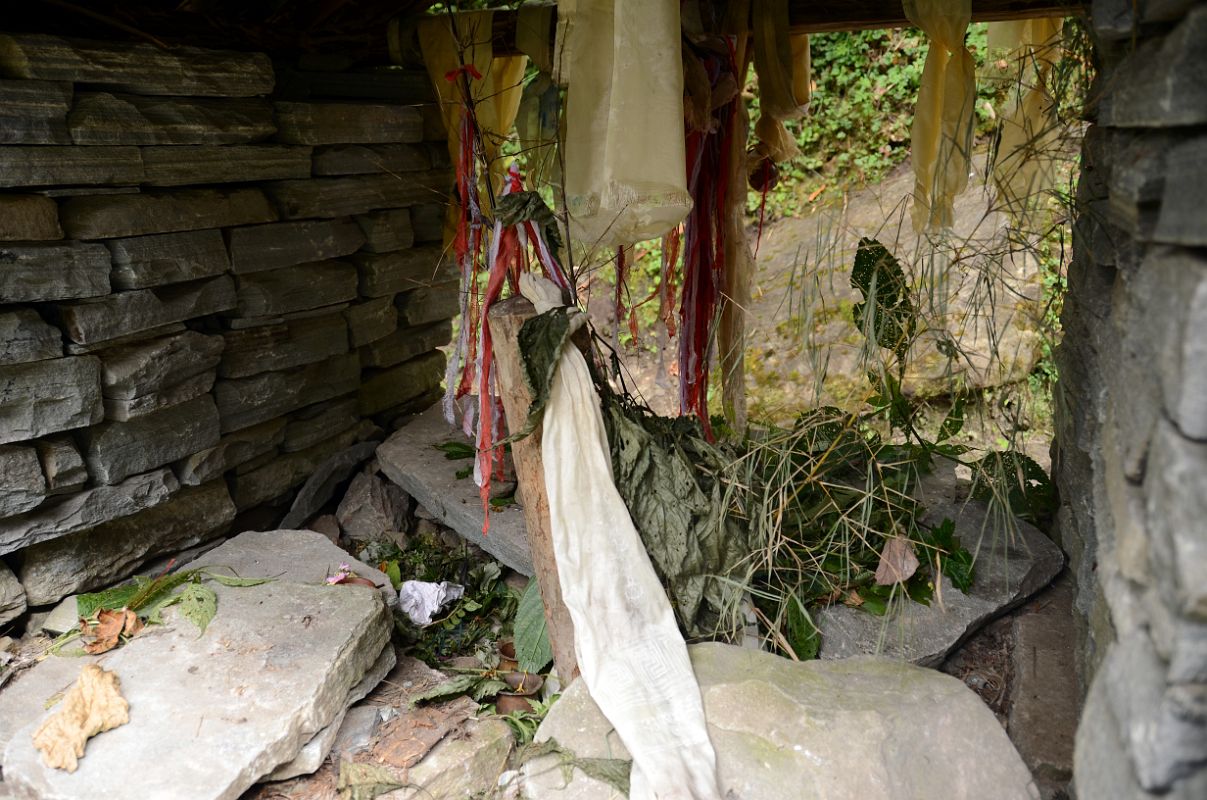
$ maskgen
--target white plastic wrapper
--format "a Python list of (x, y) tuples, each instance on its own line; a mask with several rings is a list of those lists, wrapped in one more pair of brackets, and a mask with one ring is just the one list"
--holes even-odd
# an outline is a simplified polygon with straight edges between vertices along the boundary
[(446, 604), (462, 597), (464, 593), (464, 587), (447, 581), (435, 583), (411, 580), (403, 582), (399, 591), (399, 602), (401, 610), (418, 626), (425, 626), (431, 624), (433, 618)]

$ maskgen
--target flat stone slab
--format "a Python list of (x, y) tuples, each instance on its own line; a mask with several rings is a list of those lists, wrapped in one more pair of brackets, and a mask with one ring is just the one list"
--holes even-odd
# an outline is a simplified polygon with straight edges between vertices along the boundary
[(59, 222), (57, 205), (53, 199), (38, 195), (2, 195), (0, 199), (0, 241), (41, 241), (61, 239), (64, 235)]
[[(252, 587), (231, 588), (208, 582), (218, 596), (217, 613), (203, 635), (176, 610), (165, 614), (165, 626), (150, 628), (124, 646), (98, 658), (51, 658), (24, 674), (0, 699), (3, 717), (5, 784), (17, 797), (63, 800), (105, 797), (175, 797), (233, 800), (267, 773), (296, 757), (304, 745), (343, 711), (352, 690), (380, 656), (390, 637), (390, 619), (379, 592), (362, 586), (324, 586), (326, 571), (351, 558), (318, 534), (294, 531), (244, 533), (193, 563), (229, 567), (243, 577), (273, 577), (272, 582)], [(84, 663), (97, 662), (117, 674), (130, 708), (130, 723), (91, 739), (75, 774), (45, 768), (30, 736), (46, 713), (41, 704), (75, 679)], [(357, 562), (356, 571), (370, 571)]]
[[(701, 644), (688, 647), (701, 690), (709, 733), (717, 755), (721, 795), (747, 800), (778, 800), (788, 796), (827, 800), (904, 800), (916, 798), (976, 798), (980, 800), (1039, 800), (1034, 781), (993, 714), (972, 691), (950, 676), (898, 662), (865, 657), (835, 662), (793, 662), (771, 654), (720, 644)], [(579, 679), (563, 692), (538, 730), (537, 741), (553, 738), (579, 758), (629, 758), (627, 752)], [(530, 800), (602, 800), (619, 796), (611, 786), (573, 768), (568, 784), (557, 756), (544, 756), (524, 765), (524, 796)]]
[(362, 364), (366, 367), (386, 368), (400, 364), (424, 353), (450, 343), (452, 336), (451, 321), (446, 320), (435, 324), (419, 328), (409, 328), (396, 331), (383, 338), (360, 347)]
[(70, 108), (73, 90), (71, 83), (64, 81), (0, 80), (0, 144), (26, 144), (43, 145), (70, 144), (66, 126), (66, 114)]
[(445, 357), (442, 352), (432, 351), (392, 368), (367, 374), (360, 385), (359, 398), (360, 413), (365, 416), (386, 412), (439, 387), (445, 369)]
[(225, 433), (267, 421), (290, 411), (354, 391), (360, 382), (360, 364), (356, 355), (339, 355), (292, 370), (281, 372), (269, 372), (245, 378), (217, 381), (214, 392), (222, 423), (222, 432)]
[(110, 290), (110, 254), (102, 245), (73, 242), (61, 244), (0, 245), (0, 303), (7, 303), (95, 297), (108, 294)]
[(62, 337), (58, 329), (48, 324), (32, 308), (17, 308), (0, 314), (0, 366), (54, 358), (63, 355)]
[(343, 314), (337, 312), (329, 314), (227, 332), (223, 334), (226, 346), (218, 372), (223, 378), (240, 378), (271, 371), (288, 369), (319, 361), (348, 352), (348, 328)]
[(121, 292), (92, 300), (58, 305), (56, 309), (67, 336), (75, 343), (89, 345), (115, 340), (145, 331), (149, 332), (166, 325), (230, 309), (237, 304), (237, 295), (232, 277), (222, 275), (212, 278), (160, 287)]
[(281, 209), (283, 217), (287, 219), (332, 218), (383, 209), (405, 207), (431, 201), (434, 196), (442, 197), (451, 187), (452, 174), (446, 168), (413, 172), (402, 175), (379, 174), (345, 177), (315, 178), (304, 180), (280, 181), (267, 184), (266, 189)]
[(276, 102), (275, 113), (278, 130), (276, 138), (280, 141), (294, 144), (315, 145), (347, 143), (369, 143), (418, 142), (423, 140), (422, 116), (415, 108), (396, 104)]
[(311, 170), (311, 148), (260, 144), (250, 145), (150, 146), (141, 148), (145, 183), (155, 186), (180, 186), (201, 184), (238, 183), (307, 177)]
[(470, 477), (457, 479), (456, 472), (472, 464), (472, 460), (449, 460), (434, 446), (450, 441), (469, 442), (459, 429), (449, 429), (438, 404), (419, 415), (378, 447), (377, 456), (383, 473), (407, 492), (437, 520), (516, 571), (532, 576), (533, 569), (522, 511), (516, 504), (490, 513), (490, 533), (482, 535), (484, 514), (478, 488)]
[(0, 187), (94, 185), (138, 185), (144, 177), (142, 157), (137, 147), (90, 147), (21, 146), (3, 148), (0, 152)]
[(240, 188), (227, 190), (205, 189), (190, 189), (132, 194), (70, 197), (63, 202), (60, 212), (63, 227), (71, 237), (81, 239), (105, 239), (263, 223), (276, 221), (277, 213), (258, 189)]
[(366, 240), (358, 225), (350, 220), (307, 221), (265, 224), (231, 229), (227, 233), (230, 249), (232, 271), (238, 275), (336, 258), (354, 253)]
[(103, 417), (100, 381), (101, 363), (95, 356), (58, 358), (0, 367), (0, 443), (23, 441), (47, 434), (86, 426), (100, 421)]
[(113, 267), (110, 280), (115, 289), (139, 289), (221, 275), (231, 266), (221, 231), (205, 230), (142, 236), (111, 240), (105, 243), (111, 252)]

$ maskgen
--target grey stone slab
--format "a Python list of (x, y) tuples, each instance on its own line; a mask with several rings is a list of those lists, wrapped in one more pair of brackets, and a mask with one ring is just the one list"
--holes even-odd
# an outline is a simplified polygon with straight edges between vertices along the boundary
[[(863, 658), (834, 662), (795, 662), (767, 653), (721, 644), (697, 644), (688, 648), (703, 702), (709, 737), (716, 752), (719, 793), (750, 800), (769, 800), (790, 795), (825, 800), (846, 800), (853, 797), (896, 799), (929, 797), (976, 798), (983, 800), (1038, 800), (1039, 794), (1031, 776), (993, 714), (972, 691), (951, 676), (891, 661)], [(577, 680), (564, 691), (537, 731), (539, 742), (552, 738), (580, 758), (627, 758), (631, 757), (591, 697), (583, 680)], [(614, 796), (612, 787), (576, 769), (567, 774), (547, 755), (524, 764), (525, 797), (531, 800), (600, 800)]]
[(278, 67), (278, 95), (291, 99), (328, 98), (344, 98), (370, 100), (385, 100), (404, 105), (433, 101), (430, 79), (423, 70), (401, 70), (392, 67), (369, 71), (351, 71), (345, 63), (335, 68), (321, 67), (322, 71), (305, 69), (285, 69)]
[(428, 752), (425, 757), (406, 771), (407, 787), (381, 795), (386, 800), (422, 800), (433, 797), (463, 797), (486, 796), (497, 790), (500, 775), (505, 772), (515, 739), (503, 719), (468, 719), (457, 734), (446, 736)]
[(22, 549), (40, 542), (58, 538), (89, 529), (106, 522), (133, 514), (161, 503), (179, 489), (179, 485), (169, 469), (160, 469), (129, 478), (120, 484), (93, 488), (52, 501), (25, 515), (0, 521), (0, 555)]
[(414, 235), (411, 224), (411, 216), (408, 209), (389, 209), (358, 216), (356, 220), (364, 233), (365, 239), (363, 249), (371, 253), (382, 253), (410, 248), (414, 243)]
[(223, 274), (230, 266), (226, 246), (220, 230), (204, 230), (133, 237), (106, 241), (112, 260), (111, 283), (115, 289), (138, 289), (189, 281)]
[(411, 290), (398, 295), (396, 302), (399, 312), (400, 325), (407, 327), (422, 326), (453, 318), (459, 312), (459, 289), (456, 281)]
[(322, 220), (270, 224), (230, 229), (227, 233), (230, 249), (232, 270), (237, 274), (244, 274), (337, 258), (356, 252), (364, 242), (364, 236), (355, 223), (349, 220)]
[(78, 145), (213, 145), (250, 143), (268, 138), (275, 132), (270, 105), (263, 99), (172, 98), (103, 93), (79, 92), (68, 116), (68, 125), (73, 142)]
[(71, 594), (96, 590), (128, 577), (146, 560), (162, 554), (190, 547), (223, 534), (235, 517), (235, 508), (223, 480), (215, 480), (201, 486), (184, 488), (162, 503), (137, 513), (66, 536), (34, 545), (23, 551), (19, 573), (35, 605), (49, 604)]
[(317, 145), (348, 143), (422, 142), (422, 118), (414, 108), (394, 104), (277, 102), (275, 108), (278, 141), (296, 144)]
[[(289, 511), (279, 524), (286, 527), (303, 525), (331, 500), (337, 488), (346, 481), (360, 466), (373, 457), (378, 444), (376, 439), (355, 444), (326, 457), (310, 473), (294, 498)], [(340, 530), (334, 515), (326, 515), (333, 530), (331, 534), (322, 531), (336, 542), (339, 538)], [(322, 527), (317, 519), (309, 524), (317, 532)]]
[(214, 393), (222, 422), (222, 432), (226, 433), (260, 423), (302, 407), (343, 395), (356, 390), (360, 381), (360, 366), (358, 356), (352, 354), (338, 356), (288, 371), (270, 372), (246, 378), (221, 380), (215, 384)]
[(392, 435), (377, 448), (377, 456), (383, 473), (408, 493), (439, 522), (518, 572), (531, 577), (533, 570), (522, 509), (514, 505), (491, 513), (489, 535), (482, 536), (484, 516), (478, 489), (471, 478), (457, 479), (456, 472), (471, 462), (465, 461), (450, 461), (434, 446), (450, 440), (465, 442), (465, 435), (447, 425), (438, 406), (427, 410)]
[(188, 378), (213, 369), (219, 363), (225, 344), (221, 336), (209, 336), (193, 331), (186, 331), (175, 335), (117, 347), (101, 351), (103, 395), (108, 398), (131, 399), (177, 384)]
[(202, 184), (238, 183), (308, 177), (311, 173), (311, 148), (270, 145), (266, 144), (242, 145), (233, 144), (222, 146), (205, 145), (191, 146), (151, 146), (142, 148), (142, 158), (145, 174), (144, 182), (153, 186), (178, 186)]
[(240, 188), (227, 190), (203, 189), (145, 192), (140, 194), (72, 197), (64, 201), (60, 211), (64, 228), (72, 238), (85, 239), (115, 238), (262, 223), (276, 221), (277, 215), (259, 189)]
[(100, 391), (100, 361), (93, 356), (71, 357), (0, 367), (0, 444), (31, 439), (51, 433), (83, 427), (100, 421), (103, 416)]
[(158, 326), (111, 339), (102, 340), (91, 344), (80, 344), (69, 341), (65, 344), (68, 355), (84, 355), (93, 354), (111, 348), (184, 332), (187, 328), (183, 323), (177, 322)]
[(164, 325), (232, 309), (237, 301), (232, 279), (226, 275), (213, 278), (167, 286), (116, 293), (94, 301), (60, 305), (56, 307), (66, 333), (73, 342), (89, 345), (116, 339), (141, 331), (149, 331)]
[(116, 421), (129, 421), (166, 408), (184, 403), (206, 394), (211, 390), (216, 378), (216, 370), (209, 371), (187, 378), (181, 382), (137, 397), (125, 399), (103, 397), (106, 419)]
[(72, 101), (72, 85), (68, 82), (0, 79), (0, 144), (36, 144), (40, 145), (71, 144), (66, 125), (66, 116)]
[(79, 625), (78, 605), (77, 596), (64, 597), (41, 623), (41, 631), (53, 637), (74, 629)]
[(344, 313), (348, 323), (350, 342), (354, 348), (381, 339), (397, 329), (397, 313), (392, 296), (384, 296), (363, 302), (352, 304)]
[(25, 613), (27, 606), (26, 594), (22, 585), (6, 564), (0, 561), (0, 626), (4, 625)]
[(279, 455), (258, 468), (236, 475), (231, 479), (232, 495), (238, 508), (244, 510), (281, 496), (290, 490), (301, 485), (313, 474), (319, 471), (324, 462), (337, 454), (350, 448), (373, 429), (370, 423), (364, 423), (298, 452)]
[(272, 316), (323, 307), (335, 303), (356, 299), (357, 269), (347, 262), (332, 260), (304, 264), (273, 270), (237, 276), (236, 283), (238, 296), (237, 315), (244, 317)]
[(32, 308), (17, 308), (0, 313), (0, 365), (23, 363), (59, 357), (63, 354), (62, 336), (58, 329), (45, 322)]
[(197, 486), (218, 477), (228, 470), (273, 451), (283, 442), (286, 419), (277, 418), (222, 436), (215, 446), (190, 455), (175, 464), (174, 470), (181, 484), (187, 486)]
[(360, 418), (357, 409), (357, 398), (352, 396), (316, 404), (294, 413), (287, 422), (281, 447), (282, 452), (295, 452), (309, 447), (325, 439), (342, 432), (356, 425)]
[(105, 484), (115, 484), (134, 474), (161, 466), (217, 444), (219, 440), (219, 421), (217, 409), (211, 396), (205, 395), (182, 404), (158, 410), (124, 422), (107, 421), (86, 429), (80, 436), (83, 455), (93, 479)]
[(1115, 68), (1099, 104), (1098, 123), (1110, 127), (1164, 128), (1207, 123), (1207, 50), (1201, 44), (1207, 37), (1207, 8), (1198, 7), (1191, 11), (1167, 36), (1150, 38), (1142, 42)]
[(421, 396), (439, 385), (443, 377), (445, 358), (443, 353), (436, 351), (421, 356), (394, 367), (366, 374), (361, 384), (359, 394), (359, 406), (361, 415), (369, 416), (385, 411), (405, 402)]
[(143, 165), (138, 149), (133, 147), (96, 147), (15, 146), (0, 148), (0, 187), (57, 186), (80, 184), (139, 184), (143, 179)]
[(148, 95), (188, 95), (230, 97), (265, 95), (272, 91), (274, 78), (270, 59), (264, 54), (213, 50), (182, 46), (165, 49), (152, 44), (71, 39), (39, 34), (11, 34), (0, 37), (0, 74), (10, 77), (65, 81), (112, 86), (118, 89)]
[[(362, 586), (328, 587), (314, 565), (340, 558), (338, 549), (313, 532), (273, 532), (258, 547), (289, 554), (289, 578), (269, 568), (256, 551), (234, 549), (254, 534), (242, 534), (202, 558), (214, 566), (228, 566), (247, 577), (276, 577), (273, 581), (253, 587), (227, 587), (211, 582), (219, 610), (203, 636), (176, 610), (166, 611), (164, 628), (137, 637), (105, 657), (104, 667), (118, 674), (131, 709), (162, 709), (162, 714), (132, 714), (130, 722), (92, 740), (75, 774), (44, 768), (30, 735), (48, 712), (37, 710), (12, 736), (4, 752), (5, 780), (19, 796), (63, 800), (88, 797), (187, 797), (202, 800), (237, 798), (276, 766), (295, 757), (311, 738), (343, 711), (350, 690), (363, 679), (389, 640), (390, 618), (377, 592)], [(44, 702), (62, 680), (62, 673), (50, 675), (51, 668), (22, 677), (23, 690)], [(309, 537), (318, 537), (327, 548), (317, 555), (307, 547)], [(68, 682), (73, 679), (86, 659), (72, 659)], [(112, 763), (138, 763), (137, 770), (114, 770)], [(304, 573), (305, 581), (290, 578)]]
[(48, 491), (52, 495), (66, 494), (82, 489), (89, 479), (87, 468), (73, 440), (68, 436), (54, 436), (38, 440), (34, 444), (39, 456)]
[(1207, 623), (1207, 530), (1202, 522), (1207, 516), (1207, 443), (1189, 440), (1166, 419), (1158, 422), (1149, 456), (1144, 482), (1149, 554), (1154, 574), (1164, 576), (1160, 587), (1170, 607), (1191, 620)]
[(451, 187), (452, 175), (450, 171), (441, 169), (410, 173), (402, 176), (378, 175), (320, 178), (305, 180), (272, 182), (266, 185), (266, 190), (275, 201), (284, 219), (331, 218), (364, 213), (380, 209), (407, 207), (419, 203), (432, 202), (433, 198), (444, 198)]
[(452, 337), (452, 326), (450, 321), (446, 320), (435, 324), (418, 328), (409, 328), (398, 330), (384, 338), (370, 343), (361, 348), (360, 353), (363, 366), (380, 368), (391, 367), (449, 343)]
[(336, 517), (342, 531), (354, 540), (371, 541), (397, 539), (406, 528), (410, 498), (402, 488), (381, 478), (375, 472), (365, 471), (355, 476), (337, 508)]
[(241, 378), (266, 372), (288, 369), (319, 361), (348, 352), (347, 324), (339, 312), (316, 317), (294, 320), (224, 333), (226, 347), (218, 373), (225, 378)]
[[(1166, 163), (1166, 174), (1160, 206), (1159, 218), (1154, 235), (1155, 241), (1191, 246), (1207, 246), (1207, 231), (1203, 223), (1202, 189), (1207, 183), (1207, 137), (1200, 137), (1178, 145), (1168, 152)], [(1207, 25), (1203, 30), (1207, 36)]]
[(378, 173), (399, 173), (430, 169), (433, 165), (427, 148), (421, 144), (387, 144), (371, 145), (341, 144), (317, 149), (313, 161), (313, 173), (317, 176), (331, 176)]
[(362, 297), (383, 297), (447, 281), (456, 277), (456, 267), (440, 246), (428, 245), (379, 254), (360, 254), (354, 257), (359, 271), (359, 289)]
[(0, 445), (0, 517), (7, 517), (21, 514), (38, 506), (47, 496), (47, 485), (36, 449), (28, 446)]
[(0, 303), (28, 302), (94, 297), (109, 294), (110, 259), (108, 251), (102, 245), (72, 242), (60, 244), (0, 244)]
[(63, 232), (60, 226), (57, 205), (53, 199), (36, 195), (25, 195), (8, 194), (0, 196), (0, 242), (23, 241), (43, 241), (63, 239)]
[(448, 207), (447, 202), (430, 201), (410, 206), (411, 220), (415, 242), (439, 242), (443, 240), (444, 224)]

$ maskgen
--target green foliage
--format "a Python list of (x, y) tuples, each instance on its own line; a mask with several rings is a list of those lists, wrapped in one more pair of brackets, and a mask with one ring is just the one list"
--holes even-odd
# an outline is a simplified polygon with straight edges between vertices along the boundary
[(1040, 465), (1024, 453), (1012, 451), (990, 452), (973, 465), (973, 480), (972, 497), (986, 502), (1003, 501), (1014, 515), (1034, 523), (1042, 523), (1051, 517), (1058, 505), (1056, 490), (1048, 475)]
[(914, 337), (917, 316), (910, 298), (910, 290), (904, 273), (899, 263), (882, 244), (873, 239), (861, 238), (858, 247), (850, 280), (852, 287), (860, 290), (864, 297), (864, 302), (855, 305), (852, 312), (853, 321), (858, 328), (884, 348), (892, 350), (902, 363)]
[(471, 445), (462, 441), (451, 440), (443, 443), (431, 445), (436, 449), (444, 453), (446, 459), (451, 460), (457, 460), (473, 458), (476, 456), (476, 449)]
[(517, 660), (521, 671), (534, 673), (542, 671), (552, 660), (553, 656), (547, 633), (547, 626), (544, 608), (537, 581), (533, 578), (528, 584), (518, 603), (514, 625), (514, 643)]
[(195, 624), (199, 630), (199, 635), (204, 633), (209, 623), (215, 615), (217, 610), (217, 596), (212, 590), (198, 582), (191, 582), (185, 585), (184, 589), (164, 606), (179, 603), (182, 615)]

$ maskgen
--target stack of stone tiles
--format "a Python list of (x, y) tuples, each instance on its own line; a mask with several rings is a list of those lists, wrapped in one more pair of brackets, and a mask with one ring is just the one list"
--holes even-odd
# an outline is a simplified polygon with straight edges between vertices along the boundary
[(376, 437), (401, 413), (426, 405), (438, 390), (457, 294), (439, 245), (442, 199), (452, 179), (443, 146), (420, 104), (428, 91), (423, 75), (396, 71), (328, 74), (290, 70), (288, 98), (275, 90), (274, 66), (265, 55), (121, 43), (96, 43), (21, 33), (0, 37), (0, 626), (32, 607), (123, 578), (151, 558), (220, 537), (240, 512), (286, 498), (323, 460), (360, 441)]

